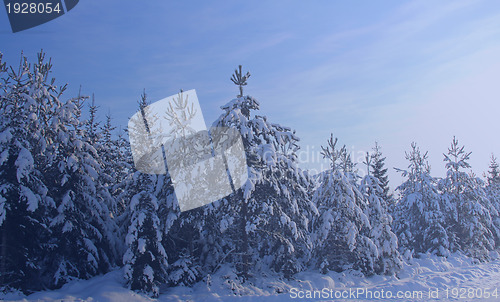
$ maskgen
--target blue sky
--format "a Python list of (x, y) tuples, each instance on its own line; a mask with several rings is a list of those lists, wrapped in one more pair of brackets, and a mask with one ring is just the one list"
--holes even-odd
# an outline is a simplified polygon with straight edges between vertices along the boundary
[(434, 176), (445, 176), (443, 157), (454, 135), (472, 152), (471, 163), (476, 174), (481, 175), (486, 170), (491, 152), (500, 157), (499, 117), (500, 107), (500, 2), (472, 0), (443, 1), (262, 1), (257, 3), (248, 1), (111, 1), (83, 0), (68, 14), (38, 27), (15, 34), (11, 34), (5, 10), (0, 9), (0, 50), (10, 65), (18, 64), (21, 50), (32, 59), (42, 47), (53, 59), (55, 76), (60, 84), (70, 83), (67, 98), (76, 94), (81, 83), (84, 94), (95, 94), (97, 103), (103, 109), (101, 116), (110, 111), (117, 125), (126, 126), (128, 118), (135, 113), (140, 92), (145, 88), (151, 102), (177, 93), (179, 89), (196, 89), (207, 123), (215, 120), (221, 112), (220, 107), (237, 94), (237, 88), (228, 80), (239, 63), (253, 74), (245, 91), (261, 102), (261, 112), (272, 120), (296, 129), (302, 144), (304, 167), (321, 168), (317, 160), (319, 149), (332, 132), (353, 152), (356, 160), (379, 140), (391, 171), (392, 187), (401, 181), (391, 167), (406, 167), (404, 153), (415, 140), (423, 150), (428, 150)]

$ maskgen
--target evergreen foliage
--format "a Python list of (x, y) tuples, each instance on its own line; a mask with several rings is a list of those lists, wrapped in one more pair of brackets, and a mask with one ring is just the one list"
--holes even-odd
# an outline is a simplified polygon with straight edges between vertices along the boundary
[(30, 65), (24, 57), (18, 72), (10, 68), (3, 80), (1, 99), (1, 178), (2, 222), (1, 226), (2, 240), (2, 271), (3, 285), (29, 292), (33, 290), (58, 287), (72, 278), (87, 278), (106, 271), (112, 266), (116, 256), (113, 233), (115, 229), (108, 206), (114, 204), (108, 192), (97, 180), (101, 170), (99, 154), (83, 137), (83, 123), (80, 119), (82, 96), (63, 102), (59, 100), (66, 87), (56, 88), (54, 79), (48, 79), (52, 63), (45, 61), (44, 54), (40, 52), (36, 63)]
[(47, 282), (42, 271), (45, 264), (44, 253), (47, 249), (50, 232), (47, 214), (54, 210), (55, 204), (48, 194), (49, 188), (45, 181), (45, 168), (53, 164), (53, 159), (45, 154), (53, 153), (51, 142), (54, 136), (50, 128), (52, 122), (45, 113), (57, 111), (62, 105), (57, 98), (64, 88), (58, 89), (48, 78), (51, 62), (44, 62), (43, 54), (38, 56), (38, 61), (32, 67), (24, 57), (17, 73), (12, 67), (7, 68), (0, 54), (0, 73), (2, 77), (0, 84), (0, 230), (1, 237), (0, 285), (6, 288), (13, 288), (28, 292), (44, 288)]
[(437, 184), (437, 180), (430, 175), (430, 166), (427, 161), (428, 156), (427, 152), (422, 153), (415, 143), (412, 143), (410, 152), (406, 152), (406, 158), (409, 162), (408, 169), (404, 170), (398, 169), (406, 179), (397, 189), (400, 191), (401, 197), (395, 207), (395, 216), (394, 229), (404, 250), (412, 254), (425, 253), (433, 253), (443, 256), (447, 256), (450, 251), (450, 239), (444, 213), (450, 208), (443, 203), (438, 191)]
[[(87, 279), (123, 265), (127, 287), (152, 297), (158, 297), (161, 286), (191, 286), (221, 269), (231, 270), (230, 285), (234, 286), (270, 272), (288, 278), (305, 269), (318, 269), (322, 272), (355, 269), (365, 274), (395, 274), (402, 266), (402, 253), (407, 256), (432, 253), (442, 256), (458, 251), (480, 260), (487, 260), (489, 253), (500, 246), (500, 168), (493, 155), (485, 183), (470, 172), (469, 153), (454, 140), (444, 157), (447, 175), (441, 180), (431, 176), (427, 157), (414, 142), (406, 156), (408, 168), (400, 171), (406, 180), (396, 189), (400, 196), (397, 201), (390, 192), (385, 159), (377, 142), (365, 159), (367, 175), (361, 178), (350, 154), (332, 135), (321, 152), (330, 162), (330, 169), (313, 177), (298, 167), (299, 139), (293, 129), (272, 122), (259, 112), (260, 102), (242, 92), (251, 74), (238, 67), (231, 79), (239, 91), (237, 97), (221, 107), (222, 112), (210, 131), (210, 139), (215, 140), (217, 128), (232, 128), (241, 134), (246, 160), (247, 181), (229, 195), (210, 204), (181, 213), (171, 177), (176, 166), (166, 166), (166, 174), (150, 175), (136, 171), (126, 131), (117, 130), (109, 113), (99, 120), (100, 110), (93, 95), (90, 103), (82, 94), (62, 102), (66, 86), (58, 87), (50, 77), (51, 63), (42, 52), (31, 65), (24, 56), (18, 68), (7, 67), (0, 55), (0, 291), (20, 290), (26, 293), (60, 286), (73, 279)], [(149, 111), (146, 93), (141, 94), (139, 106), (151, 143), (158, 138), (168, 137), (172, 143), (197, 134), (188, 124), (196, 113), (182, 91), (165, 113), (172, 129), (169, 133), (156, 133), (158, 128), (147, 124), (161, 121)], [(200, 177), (199, 187), (210, 188), (221, 179)], [(184, 140), (184, 151), (197, 147)], [(88, 114), (81, 114), (88, 107)]]
[(372, 159), (371, 160), (370, 167), (373, 175), (378, 181), (382, 190), (382, 191), (378, 193), (380, 198), (389, 202), (389, 206), (392, 207), (394, 202), (393, 195), (390, 193), (389, 180), (387, 172), (388, 170), (385, 166), (386, 157), (384, 157), (381, 151), (381, 147), (376, 141), (373, 148), (373, 152), (371, 155)]
[(317, 212), (306, 191), (310, 179), (297, 167), (298, 138), (290, 128), (269, 122), (265, 116), (252, 114), (259, 109), (259, 102), (250, 96), (240, 96), (221, 107), (225, 111), (214, 124), (215, 127), (225, 127), (237, 129), (241, 135), (247, 158), (248, 180), (240, 190), (209, 207), (215, 208), (210, 211), (215, 217), (208, 216), (206, 222), (217, 224), (204, 226), (208, 229), (203, 234), (209, 242), (211, 248), (206, 251), (216, 256), (205, 256), (217, 267), (220, 263), (229, 261), (235, 264), (238, 274), (245, 280), (259, 269), (270, 268), (275, 271), (283, 273), (286, 278), (303, 269), (310, 256), (312, 244), (309, 232), (311, 219)]
[(391, 274), (397, 272), (402, 266), (402, 261), (398, 249), (398, 240), (391, 227), (393, 219), (389, 212), (390, 197), (382, 198), (383, 189), (378, 178), (371, 174), (370, 168), (372, 164), (373, 157), (367, 152), (364, 163), (367, 169), (367, 175), (361, 180), (360, 189), (368, 203), (368, 206), (365, 212), (369, 218), (371, 228), (368, 234), (376, 246), (378, 251), (376, 259), (373, 265), (374, 272), (378, 274), (382, 273)]
[[(316, 263), (323, 273), (329, 270), (342, 271), (350, 267), (360, 270), (367, 275), (378, 273), (393, 273), (401, 267), (401, 261), (397, 248), (397, 238), (391, 230), (390, 224), (392, 219), (387, 212), (387, 201), (382, 200), (378, 195), (381, 189), (377, 179), (369, 174), (363, 178), (360, 184), (357, 183), (358, 175), (353, 172), (354, 165), (347, 154), (345, 146), (337, 148), (338, 139), (332, 136), (328, 141), (326, 147), (322, 147), (322, 155), (329, 160), (331, 169), (324, 172), (319, 180), (319, 186), (315, 191), (313, 199), (317, 205), (320, 216), (315, 221), (314, 228), (318, 244), (315, 248), (315, 259)], [(369, 155), (366, 161), (369, 169), (371, 161)]]
[(157, 214), (159, 208), (158, 201), (154, 195), (154, 180), (155, 176), (150, 176), (137, 172), (134, 176), (135, 180), (135, 191), (138, 193), (132, 197), (130, 204), (131, 220), (126, 240), (128, 248), (124, 256), (123, 262), (125, 266), (125, 277), (130, 288), (138, 291), (143, 292), (152, 297), (158, 297), (159, 293), (159, 285), (167, 280), (166, 270), (168, 265), (166, 252), (162, 244), (162, 234), (160, 226), (160, 221)]
[(492, 251), (495, 245), (492, 231), (495, 227), (490, 214), (497, 215), (495, 208), (491, 204), (483, 188), (482, 181), (464, 171), (466, 169), (472, 168), (468, 162), (471, 153), (465, 151), (464, 146), (459, 146), (458, 140), (454, 137), (446, 155), (444, 153), (444, 160), (446, 164), (447, 174), (446, 178), (441, 181), (441, 185), (443, 198), (449, 205), (447, 213), (448, 217), (447, 224), (453, 235), (450, 241), (451, 248), (455, 250), (460, 250), (471, 256), (480, 259), (484, 259), (488, 258), (488, 251)]

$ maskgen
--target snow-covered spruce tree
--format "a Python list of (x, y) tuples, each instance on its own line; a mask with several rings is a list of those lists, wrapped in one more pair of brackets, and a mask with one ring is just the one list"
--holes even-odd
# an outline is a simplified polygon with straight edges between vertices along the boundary
[(385, 167), (385, 163), (386, 157), (383, 156), (380, 145), (376, 142), (373, 148), (373, 152), (371, 155), (372, 158), (370, 167), (372, 175), (378, 180), (382, 191), (378, 193), (380, 198), (388, 202), (389, 210), (394, 207), (394, 200), (393, 196), (390, 192), (389, 181), (387, 173), (388, 169)]
[(382, 198), (384, 191), (378, 179), (372, 174), (370, 169), (373, 165), (372, 161), (374, 158), (367, 152), (364, 163), (366, 166), (367, 172), (366, 176), (361, 180), (360, 189), (368, 203), (365, 213), (369, 218), (371, 228), (368, 235), (377, 247), (378, 252), (376, 260), (374, 264), (374, 269), (375, 273), (379, 274), (383, 273), (387, 274), (391, 274), (397, 271), (402, 267), (402, 263), (400, 255), (398, 251), (398, 241), (396, 236), (391, 229), (392, 217), (388, 212), (388, 201)]
[(133, 168), (133, 160), (129, 141), (125, 130), (120, 129), (116, 135), (116, 139), (112, 140), (112, 150), (111, 154), (115, 154), (116, 161), (115, 164), (116, 168), (113, 172), (113, 180), (112, 182), (114, 185), (111, 191), (112, 195), (115, 197), (117, 205), (117, 211), (121, 216), (128, 207), (128, 202), (131, 199), (126, 197), (128, 192), (128, 186), (132, 184)]
[[(163, 179), (164, 175), (149, 175), (139, 172), (134, 172), (133, 181), (127, 188), (122, 197), (126, 198), (127, 194), (134, 194), (131, 198), (129, 209), (125, 211), (124, 215), (127, 215), (128, 227), (128, 233), (126, 237), (126, 244), (128, 248), (123, 258), (123, 262), (125, 266), (125, 278), (129, 287), (133, 290), (145, 293), (153, 298), (159, 296), (159, 285), (167, 281), (168, 256), (162, 244), (163, 234), (163, 230), (161, 222), (158, 216), (162, 214), (160, 202), (157, 197), (161, 187), (159, 179)], [(145, 127), (148, 135), (153, 135), (148, 121), (154, 121), (157, 117), (149, 109), (146, 95), (144, 91), (139, 102), (139, 108), (143, 118), (137, 121), (145, 125), (131, 125), (134, 127)]]
[(129, 208), (131, 198), (136, 192), (132, 191), (134, 170), (132, 169), (133, 165), (133, 161), (129, 142), (124, 131), (115, 132), (116, 127), (112, 123), (112, 116), (108, 113), (102, 126), (100, 126), (98, 136), (99, 140), (96, 145), (97, 151), (101, 159), (102, 170), (99, 176), (101, 182), (111, 196), (111, 199), (114, 203), (109, 207), (116, 223), (116, 229), (114, 238), (116, 239), (116, 247), (118, 254), (117, 258), (120, 262), (126, 249), (125, 244), (125, 237), (128, 231), (128, 226), (130, 221)]
[[(94, 144), (102, 161), (101, 177), (101, 181), (111, 195), (115, 198), (116, 194), (114, 184), (119, 182), (119, 177), (115, 174), (123, 173), (122, 171), (124, 167), (119, 163), (124, 160), (118, 156), (120, 156), (116, 140), (113, 137), (113, 131), (117, 128), (112, 125), (110, 113), (105, 116), (105, 123), (99, 127), (99, 131), (97, 135), (98, 141)], [(115, 203), (110, 209), (115, 215), (117, 211), (117, 206)]]
[[(167, 136), (168, 140), (164, 148), (166, 156), (168, 156), (168, 165), (166, 169), (166, 174), (158, 175), (155, 185), (155, 193), (159, 206), (158, 215), (160, 219), (163, 236), (162, 242), (168, 256), (167, 283), (172, 286), (181, 285), (191, 285), (201, 279), (200, 258), (200, 234), (203, 218), (199, 216), (199, 208), (181, 213), (174, 191), (173, 183), (170, 173), (175, 170), (179, 171), (182, 165), (188, 165), (195, 161), (191, 158), (198, 153), (191, 148), (206, 147), (206, 145), (200, 146), (198, 141), (199, 137), (193, 127), (191, 122), (197, 113), (189, 99), (182, 90), (173, 100), (163, 113), (170, 127), (170, 132), (161, 134)], [(196, 186), (193, 190), (198, 190), (200, 194), (205, 194), (204, 188), (209, 187), (204, 183), (200, 182), (217, 180), (203, 177), (204, 171), (196, 170), (196, 175), (190, 174), (195, 172), (189, 168), (182, 170), (188, 180), (197, 179)], [(174, 144), (181, 148), (174, 150)], [(191, 185), (189, 182), (183, 185)]]
[[(116, 203), (116, 212), (115, 217), (118, 228), (118, 233), (117, 238), (121, 238), (123, 243), (125, 243), (125, 237), (128, 232), (128, 227), (130, 224), (130, 201), (135, 193), (133, 189), (134, 181), (134, 172), (132, 155), (129, 141), (125, 131), (120, 129), (117, 134), (116, 138), (111, 141), (111, 148), (109, 154), (113, 156), (115, 160), (114, 165), (114, 170), (110, 170), (111, 174), (113, 177), (112, 186), (110, 191)], [(122, 246), (121, 254), (125, 253), (125, 246)]]
[(496, 185), (500, 186), (500, 168), (496, 158), (493, 153), (491, 156), (488, 174), (487, 175), (486, 177), (489, 185), (493, 184)]
[[(84, 126), (83, 139), (91, 145), (95, 149), (98, 156), (99, 164), (99, 172), (98, 181), (106, 190), (106, 194), (111, 194), (111, 186), (112, 178), (110, 170), (115, 170), (114, 164), (117, 159), (112, 157), (114, 155), (110, 154), (112, 150), (108, 149), (111, 145), (111, 131), (114, 129), (111, 124), (109, 118), (106, 122), (107, 129), (101, 126), (97, 116), (97, 113), (99, 108), (95, 103), (95, 97), (93, 93), (91, 102), (88, 106), (88, 118), (83, 122)], [(116, 212), (116, 206), (112, 197), (108, 196), (107, 200), (114, 202), (107, 205), (112, 214)], [(106, 134), (106, 138), (102, 136)]]
[(256, 115), (252, 112), (259, 109), (259, 102), (250, 96), (243, 96), (243, 88), (250, 73), (243, 76), (240, 66), (231, 79), (240, 89), (240, 95), (222, 107), (224, 112), (214, 124), (213, 127), (226, 127), (235, 129), (241, 134), (247, 158), (248, 179), (241, 189), (220, 201), (206, 207), (207, 211), (213, 209), (204, 222), (205, 226), (202, 239), (207, 246), (204, 250), (205, 264), (215, 269), (222, 263), (233, 263), (238, 274), (244, 279), (261, 270), (271, 269), (288, 277), (302, 269), (310, 256), (312, 245), (310, 235), (310, 220), (317, 212), (306, 191), (309, 181), (297, 165), (298, 138), (290, 128), (269, 122), (265, 116)]
[(404, 170), (398, 169), (406, 179), (401, 185), (396, 188), (400, 193), (401, 199), (396, 203), (394, 214), (394, 222), (393, 229), (398, 237), (400, 246), (403, 253), (418, 256), (419, 253), (425, 253), (429, 252), (446, 257), (453, 248), (450, 244), (446, 214), (449, 208), (443, 202), (437, 190), (437, 185), (436, 180), (430, 174), (430, 167), (427, 161), (427, 152), (422, 154), (416, 143), (412, 143), (410, 152), (406, 152), (406, 159), (409, 161), (408, 170)]
[(495, 210), (491, 206), (485, 192), (482, 187), (480, 180), (468, 174), (463, 170), (471, 168), (468, 162), (471, 153), (465, 152), (463, 146), (459, 146), (458, 140), (454, 137), (447, 154), (443, 154), (446, 164), (447, 174), (446, 178), (442, 179), (440, 186), (442, 190), (443, 199), (449, 206), (448, 216), (449, 216), (448, 228), (453, 235), (451, 239), (452, 246), (450, 246), (453, 250), (457, 249), (462, 251), (468, 255), (481, 260), (488, 258), (488, 252), (494, 248), (495, 244), (492, 230), (494, 226), (490, 214), (490, 210)]
[(159, 285), (166, 281), (167, 256), (162, 244), (162, 232), (159, 219), (156, 214), (158, 210), (158, 202), (154, 194), (154, 185), (156, 176), (136, 172), (134, 176), (135, 182), (134, 191), (139, 192), (133, 196), (130, 203), (131, 221), (126, 239), (128, 249), (125, 254), (123, 260), (125, 267), (125, 278), (130, 289), (142, 292), (152, 297), (157, 297), (159, 294)]
[(319, 212), (319, 216), (314, 222), (314, 229), (316, 245), (314, 249), (315, 254), (313, 260), (314, 264), (318, 266), (323, 273), (332, 270), (339, 272), (351, 268), (358, 269), (368, 275), (372, 274), (376, 271), (375, 264), (379, 255), (378, 248), (369, 236), (371, 226), (367, 215), (368, 205), (363, 195), (359, 190), (357, 185), (350, 176), (343, 171), (341, 157), (344, 148), (336, 150), (337, 140), (332, 134), (326, 147), (322, 147), (322, 155), (329, 160), (331, 165), (330, 170), (323, 172), (319, 180), (320, 184), (314, 193), (313, 198)]
[[(186, 286), (190, 286), (199, 281), (209, 271), (204, 271), (201, 265), (201, 253), (205, 243), (200, 239), (206, 217), (204, 215), (204, 207), (193, 209), (186, 212), (179, 213), (172, 187), (171, 180), (167, 175), (160, 175), (165, 179), (157, 184), (163, 183), (159, 192), (161, 192), (163, 209), (160, 211), (162, 219), (164, 234), (163, 245), (167, 252), (169, 263), (167, 270), (168, 276), (167, 280), (169, 285), (174, 286), (181, 285)], [(168, 193), (163, 196), (163, 192)]]
[(500, 213), (498, 208), (498, 204), (496, 202), (494, 198), (490, 198), (489, 190), (486, 184), (482, 179), (478, 177), (472, 172), (470, 172), (469, 175), (472, 179), (472, 183), (478, 188), (479, 195), (482, 196), (480, 199), (483, 206), (485, 207), (489, 214), (491, 219), (491, 224), (489, 228), (493, 236), (494, 244), (493, 248), (500, 246)]
[(495, 208), (495, 210), (490, 212), (493, 221), (494, 228), (494, 232), (496, 247), (500, 247), (500, 233), (499, 235), (500, 226), (500, 169), (496, 159), (494, 155), (492, 154), (488, 173), (486, 177), (487, 183), (485, 189), (491, 206)]
[(119, 188), (123, 188), (128, 183), (121, 177), (124, 173), (133, 174), (129, 172), (123, 162), (129, 158), (123, 157), (118, 145), (120, 142), (113, 138), (113, 132), (116, 128), (112, 123), (111, 115), (108, 113), (105, 117), (105, 122), (101, 125), (98, 119), (97, 115), (99, 107), (95, 102), (95, 97), (93, 93), (91, 102), (88, 107), (88, 117), (84, 122), (84, 138), (96, 151), (99, 168), (97, 181), (99, 190), (98, 194), (102, 196), (114, 222), (113, 229), (109, 231), (114, 234), (112, 237), (112, 244), (115, 248), (117, 254), (113, 257), (116, 265), (120, 265), (124, 249), (124, 235), (119, 226), (120, 221), (119, 217), (122, 212), (118, 207)]
[[(3, 131), (2, 170), (2, 196), (7, 202), (4, 207), (7, 211), (3, 226), (5, 231), (3, 250), (6, 256), (4, 266), (16, 265), (16, 281), (10, 279), (11, 285), (26, 291), (43, 288), (60, 286), (72, 277), (87, 278), (107, 270), (115, 254), (111, 243), (113, 222), (109, 216), (107, 196), (97, 181), (99, 166), (95, 149), (83, 140), (81, 133), (79, 98), (64, 103), (59, 100), (65, 88), (56, 89), (55, 80), (48, 77), (52, 63), (44, 61), (44, 54), (39, 54), (37, 63), (30, 66), (25, 59), (17, 74), (12, 69), (9, 75), (12, 86), (6, 80), (2, 104), (2, 125)], [(16, 253), (12, 258), (8, 253)]]
[[(142, 133), (145, 128), (148, 134), (139, 143), (134, 145), (134, 148), (145, 148), (141, 154), (146, 154), (145, 150), (149, 150), (151, 142), (150, 136), (158, 134), (156, 130), (152, 133), (147, 121), (156, 123), (158, 119), (156, 115), (152, 113), (148, 106), (150, 105), (147, 99), (146, 91), (144, 90), (138, 102), (138, 107), (143, 118), (130, 125), (129, 128), (123, 131), (119, 131), (116, 140), (110, 139), (106, 139), (108, 131), (105, 126), (102, 130), (103, 134), (103, 139), (102, 144), (106, 149), (104, 157), (116, 158), (115, 162), (116, 168), (111, 172), (113, 176), (113, 184), (112, 193), (116, 200), (118, 216), (122, 229), (127, 234), (130, 223), (130, 202), (132, 198), (138, 192), (132, 188), (137, 188), (134, 177), (136, 171), (129, 138), (129, 133)], [(148, 163), (141, 162), (142, 168), (147, 169)]]
[[(163, 241), (168, 257), (169, 263), (167, 271), (168, 275), (168, 284), (172, 286), (182, 285), (187, 286), (192, 285), (198, 281), (205, 275), (201, 265), (200, 253), (203, 247), (203, 243), (200, 239), (200, 235), (203, 219), (202, 208), (197, 208), (186, 212), (180, 213), (176, 210), (172, 211), (163, 222), (165, 234)], [(173, 202), (174, 198), (171, 192), (167, 197)], [(165, 186), (163, 190), (171, 191)]]
[(85, 134), (85, 138), (92, 146), (96, 147), (98, 142), (100, 141), (100, 135), (99, 130), (100, 124), (97, 117), (98, 106), (95, 103), (95, 97), (93, 93), (92, 100), (88, 107), (89, 107), (89, 115), (88, 119), (83, 122), (84, 126)]
[(49, 134), (50, 114), (62, 104), (56, 99), (63, 89), (59, 90), (48, 78), (51, 63), (44, 61), (43, 54), (39, 54), (37, 62), (31, 66), (24, 57), (18, 73), (14, 67), (8, 71), (0, 53), (0, 201), (0, 287), (4, 289), (12, 288), (19, 289), (26, 293), (41, 289), (47, 285), (43, 282), (44, 257), (47, 251), (48, 227), (48, 214), (53, 207), (53, 203), (47, 196), (47, 187), (44, 183), (44, 168), (51, 164), (51, 158), (47, 155), (50, 151), (52, 142)]
[(57, 152), (54, 158), (54, 164), (47, 169), (45, 178), (50, 181), (49, 192), (56, 205), (55, 217), (50, 221), (50, 229), (52, 233), (50, 256), (50, 264), (47, 271), (51, 276), (53, 286), (60, 286), (72, 278), (88, 278), (100, 273), (107, 272), (116, 262), (117, 255), (115, 237), (116, 225), (109, 208), (113, 205), (114, 201), (106, 188), (101, 182), (99, 175), (102, 169), (101, 160), (96, 150), (86, 138), (83, 123), (78, 119), (81, 115), (82, 102), (83, 98), (79, 97), (67, 102), (54, 114), (52, 128), (56, 132), (57, 142)]

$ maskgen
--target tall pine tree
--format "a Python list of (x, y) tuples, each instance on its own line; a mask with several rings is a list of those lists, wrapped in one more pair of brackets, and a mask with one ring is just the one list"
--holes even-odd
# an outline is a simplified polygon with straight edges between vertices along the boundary
[(447, 225), (453, 234), (452, 241), (451, 240), (453, 249), (461, 250), (470, 256), (483, 260), (488, 258), (488, 251), (492, 251), (495, 245), (494, 238), (492, 231), (494, 227), (489, 210), (494, 210), (491, 205), (485, 193), (479, 180), (463, 170), (472, 168), (468, 162), (471, 152), (465, 152), (464, 146), (459, 146), (458, 140), (454, 137), (450, 146), (447, 154), (443, 154), (446, 165), (447, 175), (441, 182), (443, 198), (450, 205), (448, 213), (449, 219)]
[(385, 163), (386, 157), (383, 156), (380, 145), (376, 141), (373, 148), (373, 152), (371, 156), (371, 162), (370, 166), (372, 174), (378, 181), (382, 190), (381, 192), (377, 193), (381, 199), (387, 201), (390, 209), (394, 206), (394, 199), (392, 194), (390, 193), (389, 180), (387, 173), (388, 169), (385, 167)]
[[(127, 212), (129, 219), (128, 233), (126, 237), (126, 244), (128, 248), (123, 257), (123, 263), (125, 266), (125, 278), (129, 287), (133, 290), (143, 292), (152, 297), (158, 297), (159, 293), (159, 285), (167, 281), (168, 256), (162, 244), (163, 232), (160, 220), (158, 216), (160, 208), (159, 202), (156, 196), (157, 181), (158, 175), (149, 175), (139, 172), (134, 172), (133, 184), (127, 189), (135, 193), (132, 197), (130, 202), (130, 206)], [(143, 93), (139, 102), (139, 108), (143, 119), (136, 120), (137, 123), (144, 123), (144, 125), (132, 125), (135, 127), (145, 127), (148, 135), (151, 135), (150, 126), (148, 122), (155, 118), (154, 114), (148, 106), (147, 98), (145, 93)]]
[(401, 197), (395, 207), (395, 212), (394, 229), (399, 239), (400, 245), (405, 253), (409, 253), (417, 256), (421, 253), (433, 253), (443, 256), (447, 256), (450, 251), (450, 246), (446, 216), (447, 207), (442, 201), (438, 193), (437, 182), (430, 174), (430, 166), (427, 161), (428, 153), (422, 153), (415, 143), (412, 143), (410, 152), (406, 152), (406, 158), (409, 162), (408, 169), (404, 170), (398, 169), (406, 179), (397, 189), (400, 193)]
[(493, 229), (493, 233), (495, 237), (496, 247), (500, 247), (500, 169), (495, 156), (492, 153), (488, 173), (486, 177), (487, 179), (487, 183), (485, 188), (487, 196), (493, 209), (491, 209), (490, 213), (492, 217)]
[(110, 209), (114, 201), (106, 188), (101, 182), (100, 175), (102, 167), (101, 160), (97, 151), (87, 140), (82, 122), (78, 119), (81, 115), (81, 97), (68, 101), (54, 116), (54, 125), (59, 140), (57, 153), (54, 159), (55, 163), (47, 169), (46, 179), (50, 180), (49, 193), (52, 197), (56, 207), (54, 217), (50, 223), (50, 228), (52, 233), (49, 271), (52, 276), (54, 286), (61, 286), (73, 277), (86, 279), (97, 274), (107, 272), (116, 262), (117, 253), (114, 239), (116, 228)]
[(373, 157), (367, 152), (364, 163), (366, 166), (367, 172), (366, 176), (361, 179), (360, 190), (369, 204), (364, 213), (369, 217), (370, 225), (370, 231), (366, 230), (369, 236), (377, 247), (377, 257), (373, 264), (373, 269), (375, 273), (382, 273), (391, 274), (397, 271), (402, 267), (402, 263), (400, 255), (398, 251), (398, 243), (397, 236), (392, 232), (391, 225), (393, 220), (391, 215), (388, 212), (388, 201), (381, 198), (383, 190), (379, 181), (376, 177), (371, 174), (371, 169)]
[(309, 235), (311, 219), (317, 212), (306, 191), (310, 181), (298, 167), (297, 152), (299, 139), (291, 129), (271, 122), (264, 116), (254, 114), (259, 108), (259, 102), (250, 96), (242, 96), (249, 74), (243, 75), (241, 69), (233, 75), (233, 82), (240, 87), (240, 96), (221, 107), (225, 111), (214, 124), (214, 127), (224, 127), (236, 129), (241, 135), (247, 160), (248, 179), (241, 189), (220, 201), (208, 206), (207, 209), (215, 208), (205, 220), (205, 230), (202, 234), (209, 247), (205, 249), (205, 258), (215, 270), (221, 263), (234, 263), (237, 272), (244, 280), (257, 272), (270, 269), (282, 273), (287, 277), (303, 269), (310, 256), (312, 242)]
[(314, 193), (313, 199), (318, 208), (319, 215), (314, 222), (314, 229), (316, 246), (313, 264), (317, 265), (323, 273), (332, 270), (339, 272), (351, 268), (358, 269), (368, 275), (375, 273), (375, 263), (378, 256), (378, 248), (369, 236), (370, 222), (367, 213), (368, 205), (362, 193), (355, 182), (350, 169), (346, 170), (352, 165), (346, 165), (345, 154), (345, 147), (337, 149), (338, 139), (332, 135), (326, 147), (322, 147), (322, 155), (329, 160), (331, 165), (330, 169), (322, 173), (319, 182), (319, 186)]
[(48, 189), (45, 183), (45, 168), (53, 164), (51, 155), (53, 151), (51, 140), (55, 138), (50, 131), (51, 120), (49, 115), (62, 106), (58, 98), (64, 89), (58, 89), (49, 78), (51, 63), (44, 61), (44, 55), (39, 53), (37, 62), (31, 66), (24, 56), (17, 73), (14, 68), (7, 69), (0, 53), (0, 74), (2, 78), (0, 85), (0, 162), (0, 256), (0, 286), (22, 290), (26, 293), (44, 288), (47, 284), (43, 277), (48, 238), (50, 234), (48, 227), (48, 215), (55, 205), (48, 195)]
[(162, 232), (159, 219), (156, 214), (159, 208), (157, 199), (154, 194), (155, 175), (147, 175), (136, 171), (134, 190), (138, 193), (134, 195), (130, 203), (131, 221), (126, 239), (126, 243), (128, 247), (123, 259), (125, 267), (125, 277), (128, 285), (132, 290), (136, 290), (147, 294), (152, 297), (158, 297), (159, 293), (159, 286), (166, 281), (166, 270), (168, 265), (166, 252), (162, 244)]
[(59, 100), (65, 87), (58, 89), (49, 78), (51, 63), (45, 61), (44, 54), (40, 52), (37, 63), (30, 65), (25, 58), (17, 73), (11, 68), (2, 87), (1, 155), (0, 189), (3, 203), (2, 236), (2, 267), (5, 284), (26, 291), (37, 289), (58, 287), (71, 278), (87, 278), (107, 271), (112, 264), (116, 254), (112, 242), (114, 222), (107, 206), (112, 203), (106, 191), (99, 182), (100, 160), (95, 149), (83, 138), (83, 124), (81, 120), (81, 97), (64, 102)]

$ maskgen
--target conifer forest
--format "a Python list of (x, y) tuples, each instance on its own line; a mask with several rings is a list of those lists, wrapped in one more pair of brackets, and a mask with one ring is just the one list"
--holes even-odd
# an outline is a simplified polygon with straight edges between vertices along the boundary
[[(135, 167), (126, 126), (114, 124), (112, 113), (102, 111), (93, 96), (67, 94), (65, 79), (52, 79), (50, 54), (40, 52), (35, 60), (24, 59), (18, 64), (5, 63), (0, 53), (0, 291), (5, 292), (18, 291), (25, 295), (41, 291), (58, 289), (70, 282), (90, 279), (119, 269), (123, 287), (154, 299), (170, 289), (181, 286), (188, 288), (200, 283), (209, 284), (212, 276), (224, 271), (233, 290), (270, 275), (281, 280), (293, 280), (301, 272), (315, 271), (320, 274), (354, 272), (366, 278), (373, 276), (399, 276), (405, 264), (424, 255), (446, 259), (458, 253), (477, 263), (488, 263), (500, 246), (500, 167), (495, 155), (481, 160), (489, 162), (489, 171), (476, 171), (470, 164), (471, 152), (460, 142), (460, 132), (449, 138), (449, 149), (441, 151), (446, 174), (439, 177), (432, 174), (427, 152), (413, 142), (401, 156), (406, 159), (407, 167), (396, 167), (404, 181), (398, 184), (389, 179), (383, 145), (376, 144), (366, 154), (363, 164), (355, 163), (341, 137), (326, 136), (320, 152), (330, 166), (317, 175), (298, 166), (299, 138), (294, 129), (270, 120), (259, 108), (262, 101), (252, 97), (252, 77), (237, 70), (233, 76), (235, 98), (227, 100), (213, 126), (235, 129), (241, 136), (245, 152), (248, 177), (243, 186), (222, 199), (188, 211), (181, 212), (169, 172), (158, 174), (141, 173)], [(137, 94), (137, 111), (143, 111), (151, 104), (146, 90)]]

